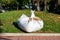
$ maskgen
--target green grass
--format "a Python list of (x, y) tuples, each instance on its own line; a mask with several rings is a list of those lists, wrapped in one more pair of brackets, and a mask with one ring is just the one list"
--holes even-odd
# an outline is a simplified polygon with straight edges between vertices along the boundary
[[(30, 11), (28, 10), (17, 10), (19, 11), (16, 10), (14, 11), (9, 11), (4, 13), (0, 13), (0, 18), (1, 22), (0, 25), (2, 22), (2, 25), (0, 27), (0, 31), (4, 33), (24, 33), (24, 32), (16, 28), (13, 24), (14, 21), (15, 23), (18, 19), (23, 13), (27, 15), (28, 16), (30, 16)], [(41, 18), (44, 22), (44, 28), (36, 32), (37, 33), (60, 33), (60, 15), (51, 13), (41, 12), (35, 12), (35, 15)]]

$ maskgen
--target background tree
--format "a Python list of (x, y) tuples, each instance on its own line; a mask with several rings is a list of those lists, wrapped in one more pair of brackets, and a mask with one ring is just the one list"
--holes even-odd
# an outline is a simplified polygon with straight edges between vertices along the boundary
[(39, 4), (40, 0), (36, 0), (37, 2), (37, 10), (40, 11), (40, 9)]
[(1, 6), (4, 8), (11, 9), (15, 7), (13, 6), (17, 6), (19, 3), (18, 4), (17, 0), (0, 0)]

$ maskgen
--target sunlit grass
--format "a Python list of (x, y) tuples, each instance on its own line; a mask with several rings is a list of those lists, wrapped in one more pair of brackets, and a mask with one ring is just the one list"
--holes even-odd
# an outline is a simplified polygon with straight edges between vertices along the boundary
[[(28, 10), (17, 10), (13, 11), (9, 11), (4, 13), (0, 13), (0, 19), (3, 25), (2, 25), (0, 29), (3, 31), (1, 32), (14, 33), (22, 33), (22, 31), (16, 28), (13, 24), (14, 21), (15, 23), (18, 19), (23, 13), (27, 15), (28, 16), (30, 16), (30, 11)], [(39, 32), (48, 33), (60, 33), (60, 15), (56, 14), (43, 12), (39, 12), (35, 11), (35, 15), (41, 18), (44, 22), (44, 28), (36, 32), (41, 33)]]

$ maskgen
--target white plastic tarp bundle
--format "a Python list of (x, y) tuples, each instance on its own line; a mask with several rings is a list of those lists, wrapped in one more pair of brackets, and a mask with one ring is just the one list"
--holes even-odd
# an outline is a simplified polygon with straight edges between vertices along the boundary
[(22, 14), (22, 15), (18, 20), (18, 26), (23, 30), (27, 32), (33, 32), (39, 30), (41, 30), (43, 27), (43, 19), (42, 21), (39, 17), (35, 17), (34, 12), (35, 11), (31, 10), (31, 17), (29, 17), (24, 14)]

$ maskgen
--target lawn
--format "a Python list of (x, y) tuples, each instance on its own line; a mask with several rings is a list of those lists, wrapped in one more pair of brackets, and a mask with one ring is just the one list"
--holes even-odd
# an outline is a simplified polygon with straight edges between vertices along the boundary
[[(17, 21), (18, 19), (23, 13), (27, 15), (28, 16), (30, 16), (30, 11), (28, 10), (16, 10), (12, 11), (9, 11), (4, 13), (0, 13), (0, 32), (5, 33), (24, 33), (24, 32), (14, 26), (13, 23)], [(60, 15), (52, 13), (42, 12), (41, 11), (39, 12), (40, 11), (35, 11), (35, 15), (41, 18), (44, 22), (44, 27), (42, 29), (37, 31), (36, 33), (60, 33)]]

